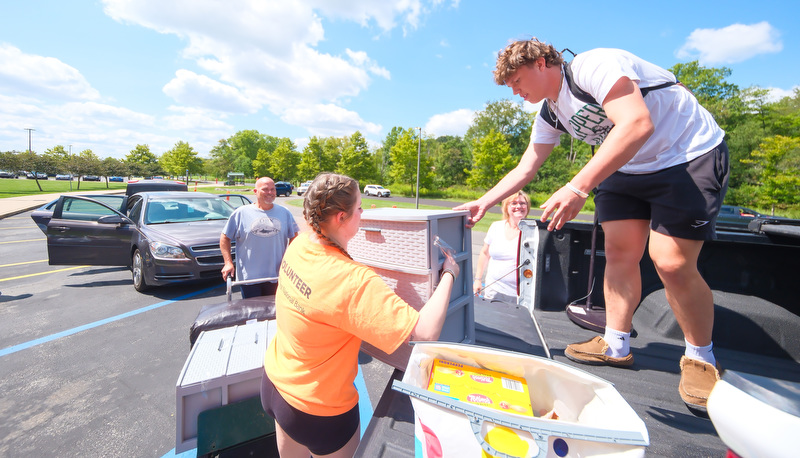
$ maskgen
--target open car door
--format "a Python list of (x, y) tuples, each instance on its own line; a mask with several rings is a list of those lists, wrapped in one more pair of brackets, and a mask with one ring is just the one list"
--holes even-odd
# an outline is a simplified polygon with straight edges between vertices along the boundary
[(47, 224), (47, 240), (49, 260), (49, 265), (84, 265), (125, 266), (130, 264), (131, 237), (136, 229), (135, 224), (122, 213), (104, 203), (90, 198), (78, 196), (61, 196), (55, 206), (52, 217)]

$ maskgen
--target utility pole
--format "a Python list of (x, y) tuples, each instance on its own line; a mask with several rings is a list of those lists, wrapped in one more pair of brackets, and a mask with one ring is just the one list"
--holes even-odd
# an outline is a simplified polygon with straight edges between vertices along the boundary
[(29, 135), (29, 139), (28, 152), (31, 153), (31, 132), (35, 130), (36, 129), (30, 128), (26, 128), (23, 130), (27, 130)]
[(417, 168), (416, 181), (416, 204), (415, 208), (418, 209), (419, 207), (419, 186), (420, 164), (421, 142), (421, 127), (418, 127), (419, 132), (418, 143)]
[[(28, 131), (29, 141), (28, 150), (29, 156), (32, 152), (31, 147), (31, 132), (35, 130), (36, 129), (30, 128), (23, 129)], [(38, 171), (34, 170), (30, 170), (33, 174), (36, 183), (39, 189), (39, 191), (42, 191), (41, 185), (38, 180)]]
[[(70, 187), (70, 191), (72, 191), (72, 173), (70, 164), (68, 162), (68, 168)], [(71, 152), (72, 146), (70, 143), (69, 148), (69, 162), (71, 162), (72, 158), (72, 154)]]

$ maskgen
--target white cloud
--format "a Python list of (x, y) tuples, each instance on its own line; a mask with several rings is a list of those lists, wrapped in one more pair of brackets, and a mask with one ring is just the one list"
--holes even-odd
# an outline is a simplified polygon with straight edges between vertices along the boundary
[[(376, 25), (385, 33), (399, 26), (416, 28), (424, 10), (420, 0), (399, 0), (380, 2), (369, 0), (299, 0), (288, 2), (266, 2), (259, 0), (232, 0), (225, 2), (210, 0), (178, 0), (165, 3), (159, 0), (103, 0), (105, 12), (117, 21), (136, 24), (164, 33), (173, 34), (187, 41), (182, 56), (193, 61), (207, 74), (201, 75), (191, 70), (178, 70), (176, 78), (164, 85), (164, 92), (181, 105), (231, 112), (251, 112), (263, 106), (276, 115), (293, 120), (293, 124), (305, 128), (310, 132), (320, 132), (321, 126), (311, 118), (301, 119), (292, 115), (299, 107), (336, 105), (344, 112), (349, 112), (344, 105), (369, 87), (373, 77), (391, 79), (390, 71), (375, 61), (364, 51), (345, 48), (338, 54), (318, 50), (316, 46), (325, 38), (321, 17), (354, 21), (365, 27)], [(354, 121), (347, 116), (330, 116), (330, 122), (345, 121), (340, 125), (331, 125), (322, 130), (341, 131), (353, 125), (363, 127), (375, 125), (362, 120)]]
[(357, 113), (332, 104), (319, 104), (287, 109), (280, 119), (291, 125), (304, 125), (312, 135), (323, 136), (349, 136), (357, 130), (366, 136), (378, 134), (383, 128), (379, 125), (364, 121)]
[(769, 92), (767, 97), (769, 102), (777, 102), (786, 97), (795, 97), (795, 91), (800, 90), (800, 86), (795, 86), (789, 90), (777, 88), (766, 88)]
[(235, 87), (221, 83), (204, 75), (200, 75), (188, 70), (177, 70), (175, 78), (165, 85), (163, 89), (164, 93), (182, 105), (213, 109), (233, 113), (253, 113), (262, 107), (245, 96)]
[(424, 127), (424, 132), (435, 137), (450, 135), (463, 137), (474, 119), (475, 113), (473, 110), (465, 109), (460, 109), (448, 113), (438, 114), (431, 117)]
[(100, 96), (97, 90), (93, 89), (77, 69), (55, 58), (23, 53), (20, 49), (8, 44), (0, 43), (0, 90), (19, 95), (26, 95), (63, 101), (68, 100), (97, 100)]
[(750, 25), (735, 24), (719, 29), (696, 29), (690, 34), (685, 43), (676, 53), (676, 57), (683, 59), (696, 59), (702, 65), (730, 64), (745, 61), (760, 54), (780, 52), (783, 48), (783, 44), (780, 38), (780, 33), (767, 22), (762, 22)]

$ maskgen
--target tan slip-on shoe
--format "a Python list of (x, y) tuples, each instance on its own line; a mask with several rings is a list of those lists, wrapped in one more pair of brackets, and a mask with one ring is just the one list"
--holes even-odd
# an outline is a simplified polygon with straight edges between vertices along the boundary
[(601, 336), (597, 336), (587, 341), (568, 345), (565, 351), (565, 356), (571, 360), (582, 364), (593, 365), (607, 365), (617, 367), (629, 367), (633, 365), (633, 357), (632, 352), (621, 358), (612, 357), (605, 354), (608, 349), (608, 345)]
[(679, 387), (679, 393), (682, 399), (689, 409), (694, 413), (706, 416), (707, 414), (706, 406), (708, 398), (715, 384), (720, 378), (721, 367), (717, 363), (717, 367), (705, 362), (689, 358), (684, 355), (680, 361), (681, 377)]

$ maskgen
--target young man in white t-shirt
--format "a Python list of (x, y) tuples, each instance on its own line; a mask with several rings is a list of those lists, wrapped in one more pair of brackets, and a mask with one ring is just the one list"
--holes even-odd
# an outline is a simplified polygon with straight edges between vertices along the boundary
[(585, 364), (630, 367), (633, 363), (629, 342), (633, 314), (641, 298), (640, 260), (646, 247), (664, 285), (668, 301), (685, 336), (686, 351), (680, 362), (681, 374), (679, 393), (691, 411), (703, 413), (708, 395), (720, 374), (712, 351), (713, 301), (711, 290), (697, 270), (697, 260), (704, 241), (713, 239), (715, 222), (728, 185), (728, 152), (723, 132), (711, 116), (669, 72), (626, 51), (615, 49), (597, 49), (579, 53), (567, 67), (556, 48), (535, 39), (513, 43), (500, 52), (494, 74), (496, 84), (506, 85), (531, 104), (545, 101), (532, 129), (531, 140), (519, 164), (480, 199), (455, 208), (470, 210), (474, 225), (490, 207), (531, 181), (564, 132), (597, 147), (595, 156), (569, 181), (542, 205), (542, 221), (552, 218), (547, 229), (558, 229), (577, 216), (590, 192), (596, 188), (595, 207), (605, 235), (605, 271), (606, 335), (568, 346), (564, 354), (571, 360)]

